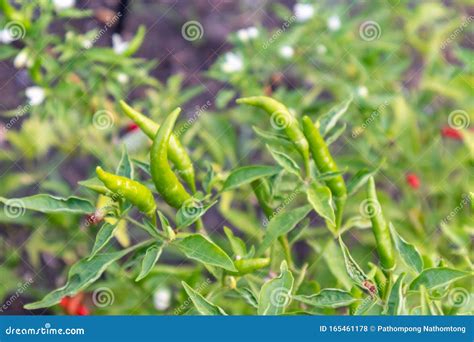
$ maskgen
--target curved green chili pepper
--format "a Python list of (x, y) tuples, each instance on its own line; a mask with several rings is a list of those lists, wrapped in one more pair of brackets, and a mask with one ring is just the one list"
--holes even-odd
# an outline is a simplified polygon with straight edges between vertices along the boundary
[(163, 124), (159, 129), (154, 139), (150, 154), (150, 161), (151, 173), (153, 181), (157, 190), (168, 204), (176, 208), (180, 208), (183, 202), (191, 198), (170, 167), (168, 160), (169, 143), (174, 125), (180, 113), (181, 109), (177, 108), (167, 117)]
[[(309, 148), (311, 152), (314, 161), (318, 169), (322, 173), (335, 172), (339, 172), (337, 165), (332, 157), (327, 145), (319, 131), (319, 121), (316, 127), (308, 116), (304, 116), (302, 120), (304, 134), (309, 144)], [(342, 215), (347, 195), (347, 191), (344, 179), (343, 179), (342, 175), (338, 175), (325, 181), (325, 182), (332, 192), (336, 206), (336, 227), (339, 228), (342, 220)]]
[(99, 178), (109, 190), (122, 196), (129, 201), (148, 216), (153, 217), (156, 210), (156, 204), (153, 196), (150, 190), (145, 186), (138, 182), (126, 177), (116, 175), (105, 171), (99, 166), (97, 166), (96, 173)]
[(372, 224), (372, 228), (376, 241), (376, 245), (381, 265), (384, 270), (390, 270), (394, 268), (395, 264), (395, 256), (390, 232), (388, 224), (386, 222), (382, 212), (380, 204), (377, 197), (374, 179), (371, 176), (368, 181), (367, 194), (367, 208)]
[[(309, 151), (308, 144), (299, 126), (298, 122), (290, 112), (286, 106), (272, 98), (264, 96), (256, 96), (252, 97), (240, 98), (235, 101), (239, 104), (245, 104), (257, 107), (262, 109), (272, 116), (276, 116), (271, 118), (275, 120), (283, 119), (282, 128), (285, 132), (285, 133), (295, 146), (304, 159), (306, 168), (308, 171), (309, 155)], [(282, 117), (277, 117), (277, 115), (281, 115)]]
[[(190, 188), (193, 193), (196, 192), (194, 167), (188, 155), (186, 150), (182, 145), (177, 137), (173, 134), (172, 134), (169, 141), (168, 150), (168, 154), (169, 158), (175, 167), (177, 172)], [(140, 128), (150, 139), (154, 139), (160, 127), (160, 125), (134, 109), (122, 100), (119, 103), (125, 114), (140, 127)]]
[(265, 267), (269, 265), (270, 263), (270, 258), (253, 258), (251, 259), (245, 259), (235, 260), (234, 263), (235, 267), (237, 268), (238, 272), (237, 274), (242, 275), (253, 272), (257, 270)]

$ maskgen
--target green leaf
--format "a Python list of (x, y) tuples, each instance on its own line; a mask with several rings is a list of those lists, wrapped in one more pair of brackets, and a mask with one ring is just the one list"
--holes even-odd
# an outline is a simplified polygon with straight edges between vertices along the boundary
[(371, 176), (375, 176), (379, 170), (382, 164), (380, 164), (377, 168), (373, 170), (365, 169), (359, 170), (347, 183), (347, 189), (348, 195), (351, 195), (358, 191), (361, 187), (365, 185), (365, 184)]
[(216, 315), (227, 315), (223, 309), (216, 305), (212, 303), (205, 298), (199, 293), (189, 286), (186, 282), (182, 281), (182, 284), (187, 294), (200, 314), (203, 315), (213, 316)]
[(351, 278), (348, 275), (345, 266), (343, 254), (340, 248), (335, 243), (333, 238), (329, 238), (323, 249), (322, 253), (321, 253), (331, 273), (342, 285), (346, 290), (350, 290), (353, 285)]
[(406, 274), (402, 272), (398, 277), (396, 281), (393, 285), (390, 293), (386, 303), (385, 314), (390, 315), (398, 315), (402, 314), (403, 304), (403, 292), (402, 294), (403, 286), (403, 280)]
[(458, 270), (445, 267), (441, 267), (437, 268), (431, 268), (423, 270), (419, 275), (419, 276), (412, 281), (408, 289), (415, 291), (419, 290), (421, 286), (425, 286), (429, 290), (434, 289), (448, 285), (453, 282), (468, 276), (472, 276), (472, 274), (468, 272)]
[(269, 223), (262, 242), (258, 249), (257, 254), (259, 255), (263, 253), (278, 237), (283, 235), (291, 231), (299, 222), (305, 218), (307, 214), (311, 211), (311, 206), (305, 204), (305, 206), (295, 209), (288, 210), (280, 213), (275, 216), (271, 219)]
[(126, 177), (130, 179), (134, 179), (134, 171), (133, 167), (132, 162), (127, 151), (126, 145), (124, 144), (122, 148), (122, 154), (121, 159), (118, 166), (116, 170), (116, 174), (120, 176)]
[(225, 226), (224, 227), (224, 231), (230, 243), (233, 252), (235, 256), (239, 256), (244, 257), (247, 253), (247, 251), (245, 243), (239, 238), (234, 235), (231, 229)]
[(0, 47), (0, 61), (2, 61), (10, 58), (18, 54), (19, 52), (19, 50), (15, 48), (5, 44), (2, 44)]
[(236, 95), (236, 91), (229, 89), (224, 89), (220, 91), (219, 92), (215, 99), (216, 109), (221, 109), (225, 108), (228, 104), (231, 99)]
[(296, 162), (290, 157), (286, 154), (282, 152), (274, 150), (269, 145), (265, 145), (270, 152), (275, 161), (285, 170), (289, 173), (292, 174), (296, 175), (297, 177), (301, 177), (301, 172), (300, 168)]
[(374, 310), (377, 310), (377, 305), (378, 301), (377, 297), (376, 297), (369, 296), (362, 300), (361, 299), (361, 303), (357, 308), (353, 314), (357, 316), (362, 315), (375, 315), (371, 312)]
[(248, 303), (248, 304), (255, 308), (258, 308), (258, 301), (255, 295), (250, 288), (246, 287), (240, 288), (239, 287), (234, 290)]
[(177, 229), (181, 229), (187, 227), (191, 225), (195, 222), (209, 210), (217, 201), (215, 201), (212, 203), (205, 205), (200, 201), (194, 198), (191, 198), (183, 203), (183, 204), (178, 211), (176, 215), (176, 221)]
[(0, 202), (5, 203), (5, 211), (11, 211), (13, 215), (21, 216), (25, 209), (46, 213), (65, 213), (86, 214), (95, 212), (95, 208), (88, 200), (77, 197), (62, 198), (45, 194), (40, 194), (21, 198), (16, 198), (8, 199), (0, 196)]
[(151, 176), (151, 172), (149, 163), (148, 162), (144, 162), (136, 159), (133, 159), (133, 163), (139, 168), (143, 171), (148, 175)]
[(174, 240), (173, 244), (179, 248), (187, 257), (209, 265), (220, 267), (230, 271), (236, 272), (237, 270), (229, 256), (217, 245), (202, 235), (198, 234), (193, 234), (181, 239)]
[(335, 226), (335, 215), (334, 210), (332, 206), (332, 195), (331, 190), (326, 186), (322, 186), (313, 181), (307, 190), (307, 195), (308, 201), (316, 212), (327, 221), (328, 221), (331, 226)]
[[(131, 56), (139, 49), (143, 42), (147, 31), (145, 26), (144, 25), (140, 25), (135, 35), (132, 39), (128, 44), (127, 48), (123, 51), (122, 55), (127, 57)], [(117, 58), (120, 59), (120, 57)]]
[(83, 259), (74, 264), (69, 271), (67, 283), (62, 287), (53, 291), (48, 294), (40, 301), (28, 304), (24, 306), (26, 309), (30, 310), (49, 307), (59, 303), (62, 298), (66, 296), (72, 296), (85, 288), (99, 278), (108, 266), (139, 247), (143, 246), (143, 244), (139, 244), (117, 252), (98, 254), (89, 259)]
[(94, 191), (100, 194), (107, 194), (109, 191), (104, 185), (97, 177), (94, 177), (83, 181), (79, 181), (78, 184), (89, 189)]
[(286, 135), (276, 133), (268, 131), (261, 130), (261, 129), (255, 126), (252, 127), (254, 131), (266, 144), (270, 144), (271, 145), (294, 149), (294, 144), (288, 139)]
[(352, 296), (349, 292), (338, 289), (328, 288), (322, 290), (318, 293), (310, 296), (302, 295), (298, 295), (293, 297), (294, 299), (299, 301), (316, 307), (327, 308), (335, 308), (347, 306), (354, 302), (358, 300)]
[(339, 243), (343, 254), (346, 270), (349, 276), (355, 283), (357, 285), (365, 289), (364, 282), (369, 278), (362, 269), (353, 258), (350, 253), (347, 247), (344, 243), (340, 237), (339, 239)]
[(96, 236), (95, 242), (90, 256), (89, 257), (89, 258), (93, 258), (111, 239), (114, 235), (116, 228), (117, 230), (118, 224), (118, 220), (117, 223), (113, 224), (106, 222), (102, 225), (98, 232)]
[(292, 274), (289, 270), (286, 261), (283, 261), (280, 268), (281, 272), (278, 277), (270, 280), (263, 285), (259, 294), (258, 305), (258, 315), (279, 315), (284, 313), (291, 300), (291, 292), (293, 288), (294, 278)]
[(162, 241), (158, 243), (153, 245), (147, 248), (145, 255), (142, 261), (141, 270), (135, 281), (139, 281), (147, 276), (150, 271), (151, 271), (158, 260), (162, 252), (163, 245)]
[(327, 133), (327, 135), (325, 138), (325, 139), (327, 146), (329, 146), (334, 142), (343, 134), (346, 129), (347, 125), (346, 123), (342, 124), (337, 125)]
[(349, 99), (331, 108), (328, 112), (321, 116), (319, 120), (320, 124), (320, 132), (324, 138), (328, 133), (336, 124), (340, 118), (344, 115), (347, 110), (353, 99), (352, 96)]
[(223, 187), (222, 192), (230, 190), (252, 182), (257, 179), (274, 175), (280, 172), (282, 168), (273, 166), (258, 165), (256, 166), (246, 166), (238, 168), (232, 171), (226, 180)]
[(404, 240), (398, 233), (392, 223), (389, 223), (390, 230), (392, 234), (393, 241), (398, 252), (405, 264), (411, 268), (418, 273), (422, 272), (423, 268), (423, 260), (420, 254), (414, 245), (411, 244)]

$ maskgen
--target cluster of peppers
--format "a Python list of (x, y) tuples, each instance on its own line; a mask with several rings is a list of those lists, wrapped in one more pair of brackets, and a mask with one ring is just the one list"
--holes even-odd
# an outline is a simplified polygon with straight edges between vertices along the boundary
[[(120, 105), (125, 114), (153, 141), (150, 153), (150, 168), (152, 179), (158, 193), (162, 196), (163, 200), (171, 206), (178, 209), (187, 201), (193, 198), (180, 181), (184, 181), (193, 194), (196, 194), (195, 175), (193, 165), (185, 149), (173, 132), (174, 125), (182, 109), (178, 108), (169, 114), (161, 126), (131, 107), (122, 100)], [(284, 116), (286, 121), (283, 130), (305, 162), (307, 180), (311, 180), (309, 163), (311, 158), (320, 174), (333, 173), (332, 177), (325, 179), (324, 182), (331, 192), (333, 197), (336, 220), (336, 233), (341, 226), (343, 212), (347, 196), (347, 188), (343, 177), (319, 129), (319, 122), (315, 123), (307, 116), (302, 117), (302, 126), (298, 121), (283, 104), (269, 97), (263, 96), (239, 98), (236, 103), (251, 105), (262, 109), (270, 115), (277, 113)], [(98, 177), (110, 191), (128, 200), (142, 212), (154, 220), (156, 216), (156, 204), (152, 193), (147, 187), (136, 181), (125, 177), (106, 172), (101, 167), (97, 167), (96, 172)], [(388, 276), (395, 266), (395, 255), (389, 227), (379, 209), (370, 215), (381, 267)], [(262, 207), (265, 215), (270, 216), (273, 210), (269, 203), (269, 194), (265, 187), (258, 180), (251, 183), (258, 201)], [(371, 177), (368, 182), (367, 199), (378, 204), (374, 181)], [(290, 253), (288, 243), (282, 236), (281, 243), (286, 253)], [(174, 166), (175, 172), (170, 165), (170, 161)]]

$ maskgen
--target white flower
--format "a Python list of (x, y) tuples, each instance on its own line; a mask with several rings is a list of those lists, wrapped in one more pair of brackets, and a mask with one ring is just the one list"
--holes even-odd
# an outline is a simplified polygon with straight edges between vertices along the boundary
[(256, 27), (252, 26), (252, 27), (247, 28), (247, 33), (250, 39), (254, 39), (258, 37), (259, 33), (258, 29)]
[(155, 292), (153, 296), (153, 300), (154, 306), (157, 310), (162, 311), (166, 310), (170, 305), (171, 299), (171, 291), (167, 288), (160, 288), (155, 291)]
[(112, 37), (112, 43), (113, 49), (116, 54), (121, 54), (128, 48), (129, 42), (124, 41), (120, 35), (118, 34), (113, 34)]
[(293, 47), (292, 47), (288, 45), (285, 45), (280, 47), (279, 52), (280, 56), (286, 59), (290, 59), (294, 55), (294, 51)]
[(229, 52), (224, 55), (224, 61), (221, 67), (222, 71), (226, 73), (232, 73), (237, 72), (243, 69), (243, 61), (241, 57), (235, 53), (231, 52)]
[(250, 41), (248, 40), (254, 39), (258, 37), (259, 33), (258, 29), (255, 27), (250, 27), (242, 29), (241, 29), (237, 31), (237, 37), (238, 37), (240, 41), (245, 42)]
[(117, 75), (117, 79), (119, 83), (124, 84), (126, 84), (129, 80), (129, 78), (127, 74), (123, 73), (118, 73)]
[(237, 36), (239, 40), (243, 42), (247, 42), (249, 39), (249, 38), (248, 34), (247, 29), (241, 29), (237, 31)]
[(341, 26), (341, 22), (339, 16), (335, 15), (334, 15), (327, 19), (327, 25), (330, 31), (337, 31), (339, 30)]
[(41, 104), (44, 100), (45, 96), (45, 92), (44, 89), (38, 86), (34, 86), (26, 88), (25, 93), (25, 94), (28, 99), (30, 104), (33, 106)]
[(53, 0), (53, 3), (57, 11), (59, 11), (65, 9), (71, 8), (75, 6), (75, 0)]
[(32, 60), (29, 58), (29, 54), (27, 49), (23, 49), (15, 58), (13, 62), (15, 68), (19, 69), (23, 68), (32, 64)]
[(0, 43), (8, 44), (15, 40), (11, 33), (10, 30), (6, 29), (2, 29), (4, 30), (0, 30)]
[(294, 5), (294, 11), (296, 19), (299, 22), (303, 22), (308, 20), (313, 17), (314, 13), (314, 9), (312, 5), (310, 4), (308, 4), (298, 3)]
[(359, 86), (357, 89), (357, 93), (359, 96), (364, 98), (368, 96), (368, 91), (367, 87), (363, 86)]
[(326, 54), (327, 50), (326, 46), (322, 44), (319, 44), (316, 49), (316, 50), (319, 55), (322, 55)]

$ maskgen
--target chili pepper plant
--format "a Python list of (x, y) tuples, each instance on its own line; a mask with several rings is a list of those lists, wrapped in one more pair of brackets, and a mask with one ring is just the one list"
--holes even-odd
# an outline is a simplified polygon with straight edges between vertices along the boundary
[[(286, 124), (280, 139), (288, 143), (278, 148), (266, 145), (274, 162), (258, 165), (248, 165), (216, 172), (212, 169), (195, 184), (195, 171), (191, 159), (173, 132), (181, 108), (173, 110), (160, 125), (123, 103), (123, 108), (153, 140), (148, 159), (134, 161), (124, 148), (121, 160), (115, 170), (105, 170), (99, 165), (96, 170), (97, 176), (80, 183), (96, 196), (60, 198), (46, 194), (0, 200), (11, 208), (25, 209), (47, 213), (94, 214), (94, 223), (100, 225), (92, 250), (69, 269), (65, 284), (38, 301), (26, 305), (27, 310), (50, 307), (87, 289), (102, 277), (122, 276), (126, 281), (146, 284), (162, 272), (166, 275), (164, 281), (187, 295), (195, 307), (185, 307), (179, 314), (198, 313), (206, 315), (239, 314), (254, 314), (269, 315), (306, 313), (397, 314), (455, 314), (467, 310), (452, 301), (453, 292), (467, 287), (472, 278), (468, 256), (454, 252), (452, 258), (434, 258), (400, 233), (380, 202), (374, 174), (366, 171), (356, 172), (346, 181), (331, 154), (323, 134), (337, 117), (331, 116), (328, 121), (315, 121), (306, 116), (299, 122), (282, 103), (265, 96), (238, 99), (236, 103), (257, 106)], [(202, 220), (210, 209), (217, 205), (232, 213), (235, 199), (245, 194), (246, 198), (252, 197), (264, 220), (250, 223), (239, 232), (223, 225), (209, 229)], [(117, 249), (111, 240), (121, 221), (127, 221), (135, 228), (143, 230), (143, 238), (124, 249)], [(352, 230), (363, 229), (369, 256), (355, 255), (346, 245), (353, 239)], [(360, 203), (361, 217), (355, 219), (345, 216), (345, 203), (356, 199), (355, 194), (360, 192), (365, 199)], [(165, 270), (174, 264), (177, 269), (184, 264), (193, 271), (186, 274)], [(310, 259), (299, 253), (303, 244), (316, 252)], [(200, 292), (193, 287), (205, 278), (207, 288)], [(173, 207), (173, 215), (165, 215), (162, 207)], [(90, 200), (100, 203), (95, 207)]]

